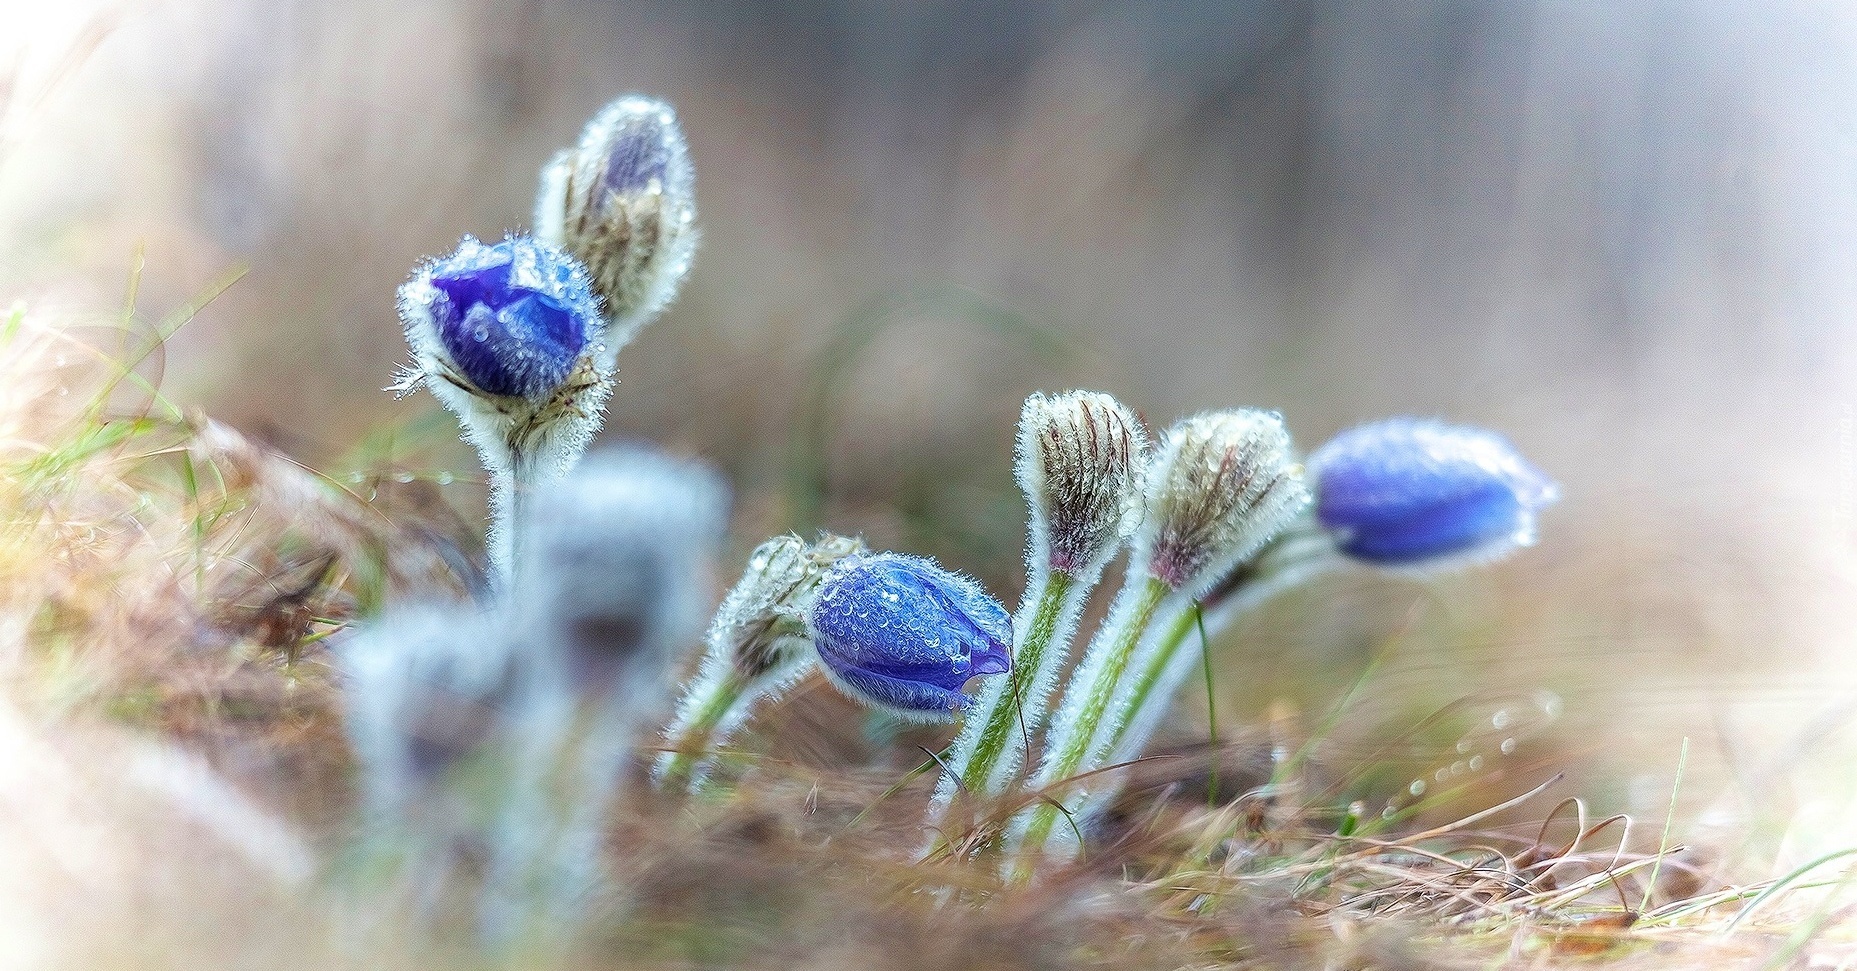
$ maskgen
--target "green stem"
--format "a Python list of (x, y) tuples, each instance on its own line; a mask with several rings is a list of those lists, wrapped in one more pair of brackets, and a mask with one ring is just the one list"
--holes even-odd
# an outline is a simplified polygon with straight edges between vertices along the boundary
[[(1092, 751), (1091, 743), (1102, 719), (1107, 712), (1116, 689), (1156, 611), (1171, 590), (1162, 580), (1146, 575), (1125, 616), (1107, 633), (1102, 662), (1092, 673), (1074, 717), (1064, 727), (1065, 733), (1053, 739), (1038, 781), (1046, 786), (1074, 777)], [(1019, 847), (1025, 852), (1034, 854), (1046, 844), (1060, 815), (1060, 806), (1049, 802), (1036, 806)], [(1070, 704), (1068, 692), (1064, 704)]]
[(658, 774), (661, 786), (666, 788), (683, 785), (692, 778), (700, 756), (704, 756), (716, 728), (743, 696), (746, 686), (745, 680), (732, 670), (706, 685), (708, 695), (697, 702), (689, 718), (675, 730), (671, 743), (674, 751), (667, 753), (661, 763)]
[[(1052, 649), (1074, 578), (1063, 572), (1051, 572), (1035, 595), (1033, 612), (1014, 660), (1007, 691), (988, 694), (992, 704), (983, 712), (975, 712), (983, 725), (971, 746), (956, 747), (953, 765), (967, 791), (993, 795), (1006, 781), (994, 778), (995, 770), (1018, 728), (1028, 736), (1041, 729), (1047, 709), (1040, 689), (1049, 678), (1045, 668), (1061, 658), (1052, 657)], [(1027, 697), (1027, 692), (1040, 697)]]

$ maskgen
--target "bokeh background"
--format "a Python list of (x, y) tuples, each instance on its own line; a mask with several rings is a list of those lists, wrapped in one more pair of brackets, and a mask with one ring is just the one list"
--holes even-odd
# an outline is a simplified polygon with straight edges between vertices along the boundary
[[(1199, 408), (1278, 407), (1305, 448), (1356, 421), (1404, 412), (1501, 428), (1565, 487), (1536, 548), (1492, 570), (1435, 580), (1350, 574), (1285, 600), (1214, 645), (1222, 722), (1318, 721), (1378, 655), (1384, 657), (1338, 731), (1362, 744), (1460, 698), (1449, 728), (1520, 791), (1563, 768), (1599, 811), (1632, 811), (1654, 844), (1688, 739), (1678, 805), (1688, 834), (1755, 859), (1838, 846), (1857, 820), (1857, 635), (1857, 284), (1857, 14), (1834, 2), (1566, 3), (1492, 0), (1018, 3), (375, 2), (5, 0), (0, 3), (0, 298), (80, 317), (158, 322), (243, 274), (170, 339), (159, 362), (164, 393), (332, 474), (384, 463), (434, 482), (467, 523), (482, 518), (473, 461), (434, 402), (382, 394), (403, 351), (392, 291), (421, 256), (526, 224), (537, 169), (605, 100), (636, 89), (677, 104), (696, 160), (704, 242), (681, 300), (623, 356), (607, 437), (645, 437), (716, 462), (737, 488), (736, 549), (778, 530), (826, 526), (946, 560), (1016, 597), (1023, 518), (1008, 455), (1019, 402), (1030, 391), (1086, 386), (1115, 392), (1158, 426)], [(1204, 691), (1182, 700), (1182, 732), (1203, 731)], [(1447, 759), (1399, 769), (1446, 782)]]

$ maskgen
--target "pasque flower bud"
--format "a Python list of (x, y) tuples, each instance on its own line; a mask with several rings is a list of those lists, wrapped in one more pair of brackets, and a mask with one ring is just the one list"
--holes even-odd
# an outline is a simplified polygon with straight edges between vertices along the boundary
[(1090, 574), (1109, 560), (1140, 521), (1141, 477), (1147, 444), (1145, 429), (1132, 412), (1108, 394), (1078, 391), (1055, 396), (1033, 395), (1024, 404), (1018, 432), (1016, 477), (1030, 504), (1033, 569), (1043, 566), (1075, 576)]
[(467, 234), (452, 255), (425, 263), (399, 292), (399, 307), (414, 363), (405, 388), (424, 382), (450, 406), (459, 395), (547, 401), (565, 384), (589, 343), (598, 339), (600, 320), (598, 302), (580, 265), (566, 253), (526, 237), (512, 236), (494, 244), (484, 244)]
[(584, 269), (569, 253), (527, 237), (513, 236), (491, 245), (466, 235), (452, 255), (424, 263), (399, 291), (399, 309), (413, 361), (391, 390), (405, 394), (424, 384), (457, 416), (467, 439), (475, 446), (491, 478), (493, 523), (489, 538), (491, 556), (501, 580), (507, 581), (513, 570), (511, 523), (517, 519), (523, 492), (570, 469), (598, 428), (602, 407), (613, 386), (611, 362), (596, 353), (604, 342), (605, 325)]
[(972, 580), (951, 573), (922, 558), (893, 553), (845, 557), (828, 570), (805, 617), (826, 673), (843, 691), (873, 706), (917, 720), (939, 721), (963, 710), (971, 699), (962, 689), (975, 676), (1002, 674), (1010, 669), (1011, 627), (1006, 611)]
[(694, 177), (684, 138), (670, 105), (641, 95), (627, 95), (609, 104), (590, 120), (575, 147), (562, 151), (543, 169), (535, 219), (537, 235), (570, 251), (587, 264), (596, 290), (601, 294), (612, 329), (607, 338), (607, 360), (674, 297), (689, 264), (697, 239)]
[(864, 548), (856, 539), (827, 535), (814, 545), (792, 534), (767, 540), (751, 553), (744, 574), (719, 607), (712, 624), (709, 639), (734, 672), (745, 679), (778, 681), (797, 674), (812, 657), (803, 615), (829, 565)]
[(1150, 573), (1171, 588), (1196, 594), (1219, 580), (1281, 530), (1310, 500), (1292, 453), (1290, 437), (1277, 413), (1248, 409), (1204, 413), (1179, 422), (1167, 432), (1148, 475), (1145, 519), (1134, 540), (1134, 557), (1147, 563)]
[(754, 706), (791, 685), (810, 670), (817, 656), (803, 617), (830, 565), (864, 549), (858, 540), (827, 534), (814, 544), (790, 535), (770, 539), (753, 550), (743, 574), (719, 607), (705, 637), (705, 652), (696, 677), (686, 686), (675, 718), (664, 733), (671, 747), (658, 759), (653, 775), (662, 784), (688, 780), (701, 785), (709, 772), (711, 751), (723, 743), (746, 721)]
[(1309, 465), (1317, 489), (1316, 519), (1332, 534), (1342, 552), (1360, 561), (1383, 566), (1432, 566), (1493, 558), (1534, 541), (1538, 511), (1558, 499), (1558, 485), (1532, 465), (1502, 436), (1480, 429), (1407, 418), (1395, 418), (1360, 426), (1339, 435), (1312, 454)]

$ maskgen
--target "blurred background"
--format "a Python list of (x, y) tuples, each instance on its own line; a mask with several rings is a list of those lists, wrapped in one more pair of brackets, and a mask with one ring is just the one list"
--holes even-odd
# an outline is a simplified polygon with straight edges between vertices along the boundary
[[(1679, 810), (1759, 857), (1829, 848), (1857, 821), (1857, 645), (1850, 613), (1857, 585), (1857, 59), (1857, 13), (1811, 1), (1595, 4), (1484, 0), (1021, 3), (369, 2), (0, 0), (0, 296), (75, 316), (163, 318), (242, 276), (173, 337), (161, 362), (164, 392), (316, 468), (342, 472), (384, 462), (433, 480), (467, 523), (483, 516), (474, 460), (433, 400), (382, 394), (404, 352), (392, 292), (420, 257), (526, 225), (537, 169), (606, 100), (635, 89), (677, 104), (696, 160), (704, 242), (680, 301), (624, 354), (606, 435), (649, 438), (717, 463), (737, 487), (736, 550), (774, 531), (826, 527), (942, 559), (1016, 598), (1024, 512), (1009, 473), (1013, 423), (1026, 393), (1083, 386), (1113, 391), (1159, 427), (1200, 408), (1278, 407), (1306, 449), (1352, 423), (1392, 413), (1430, 415), (1502, 429), (1565, 487), (1537, 547), (1492, 570), (1436, 580), (1350, 574), (1277, 604), (1214, 646), (1221, 722), (1318, 721), (1378, 655), (1385, 657), (1339, 732), (1365, 741), (1461, 698), (1447, 736), (1504, 761), (1516, 792), (1563, 768), (1598, 810), (1639, 813), (1654, 843), (1688, 739)], [(1411, 766), (1415, 779), (1448, 778), (1450, 759)], [(1181, 715), (1188, 732), (1205, 719), (1198, 687)]]

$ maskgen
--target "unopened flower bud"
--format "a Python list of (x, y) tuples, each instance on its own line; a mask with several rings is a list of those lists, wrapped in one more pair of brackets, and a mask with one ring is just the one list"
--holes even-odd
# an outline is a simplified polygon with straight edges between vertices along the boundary
[(736, 674), (745, 679), (783, 680), (796, 673), (812, 657), (803, 614), (829, 565), (863, 548), (857, 540), (827, 535), (814, 545), (793, 534), (769, 539), (752, 552), (743, 575), (718, 608), (709, 636), (712, 648), (724, 653)]
[(517, 636), (537, 639), (562, 651), (576, 684), (597, 688), (618, 684), (628, 673), (653, 676), (671, 667), (683, 647), (696, 640), (713, 556), (726, 522), (726, 487), (708, 466), (633, 446), (594, 454), (571, 474), (538, 490), (519, 533), (519, 563), (512, 597)]
[(450, 404), (457, 393), (541, 401), (548, 399), (567, 381), (590, 342), (597, 341), (601, 325), (598, 302), (578, 261), (560, 250), (527, 237), (512, 236), (496, 244), (484, 244), (467, 234), (452, 255), (425, 263), (399, 292), (399, 307), (415, 368), (402, 382), (403, 390), (425, 381)]
[(827, 675), (845, 692), (875, 707), (916, 720), (939, 721), (965, 709), (972, 698), (962, 689), (975, 676), (1002, 674), (1010, 669), (1011, 628), (1007, 612), (972, 580), (951, 573), (922, 558), (893, 553), (847, 556), (828, 570), (805, 618)]
[(538, 236), (562, 246), (586, 263), (612, 325), (605, 347), (606, 361), (673, 298), (689, 265), (697, 237), (693, 171), (684, 139), (671, 106), (659, 100), (630, 94), (610, 103), (590, 120), (575, 147), (562, 151), (543, 169), (535, 219)]
[(1505, 438), (1489, 431), (1409, 418), (1395, 418), (1360, 426), (1339, 435), (1312, 454), (1309, 464), (1317, 495), (1316, 519), (1333, 535), (1343, 554), (1382, 566), (1428, 566), (1489, 559), (1534, 542), (1538, 511), (1558, 499), (1558, 485), (1527, 461)]
[(1024, 403), (1018, 431), (1016, 477), (1030, 504), (1033, 569), (1040, 564), (1073, 576), (1091, 575), (1110, 559), (1138, 525), (1141, 514), (1141, 478), (1146, 458), (1146, 432), (1134, 414), (1108, 394), (1078, 391), (1055, 396), (1033, 395)]
[(1135, 539), (1135, 556), (1145, 560), (1151, 573), (1171, 588), (1196, 594), (1216, 582), (1278, 533), (1310, 501), (1298, 467), (1293, 460), (1289, 435), (1277, 413), (1248, 409), (1205, 413), (1179, 422), (1167, 432), (1149, 471), (1144, 522)]

